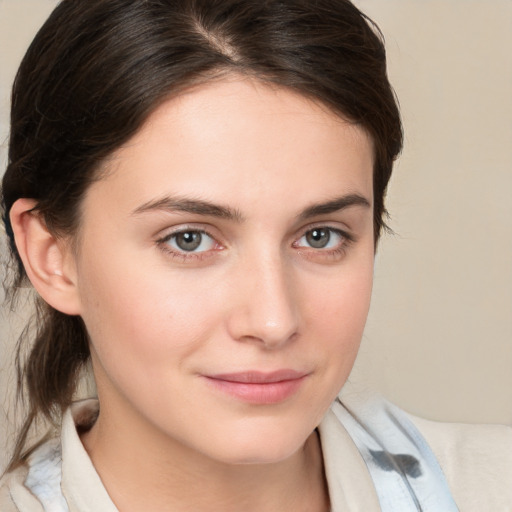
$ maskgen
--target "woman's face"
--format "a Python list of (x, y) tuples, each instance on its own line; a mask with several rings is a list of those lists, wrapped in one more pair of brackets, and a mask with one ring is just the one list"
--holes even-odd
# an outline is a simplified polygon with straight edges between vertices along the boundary
[(372, 211), (372, 144), (365, 132), (298, 94), (254, 81), (234, 77), (197, 88), (160, 106), (136, 135), (110, 159), (104, 177), (90, 187), (83, 203), (78, 255), (73, 263), (81, 314), (90, 336), (92, 357), (105, 424), (116, 425), (118, 435), (155, 436), (207, 457), (230, 463), (274, 462), (293, 455), (310, 435), (347, 378), (356, 356), (370, 301), (374, 255)]

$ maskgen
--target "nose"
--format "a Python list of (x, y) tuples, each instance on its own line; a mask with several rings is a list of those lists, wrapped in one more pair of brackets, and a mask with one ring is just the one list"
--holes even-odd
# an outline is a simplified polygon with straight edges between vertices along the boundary
[(232, 338), (239, 341), (255, 342), (267, 349), (275, 349), (283, 346), (295, 338), (298, 333), (299, 321), (299, 307), (292, 270), (283, 259), (277, 256), (267, 256), (252, 259), (251, 262), (239, 269), (236, 288), (228, 320), (228, 329)]

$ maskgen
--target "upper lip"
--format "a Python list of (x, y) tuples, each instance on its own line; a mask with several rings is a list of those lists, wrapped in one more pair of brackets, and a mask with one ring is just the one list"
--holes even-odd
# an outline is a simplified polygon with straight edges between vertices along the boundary
[(240, 383), (257, 384), (275, 383), (283, 381), (296, 380), (306, 376), (309, 372), (304, 372), (291, 369), (283, 369), (269, 372), (255, 370), (231, 373), (226, 373), (210, 375), (207, 375), (208, 378), (230, 382)]

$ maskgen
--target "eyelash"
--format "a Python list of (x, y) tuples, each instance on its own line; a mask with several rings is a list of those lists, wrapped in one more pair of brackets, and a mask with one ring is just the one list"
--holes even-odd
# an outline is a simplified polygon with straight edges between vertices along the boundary
[[(204, 229), (195, 227), (185, 227), (168, 234), (156, 240), (157, 245), (166, 253), (173, 258), (179, 259), (183, 262), (194, 260), (201, 261), (214, 256), (215, 252), (221, 251), (224, 247), (218, 242), (214, 236)], [(309, 259), (315, 259), (317, 257), (327, 258), (337, 260), (345, 254), (349, 246), (356, 241), (355, 237), (343, 230), (325, 225), (318, 225), (307, 228), (291, 245)], [(214, 249), (198, 252), (177, 250), (170, 247), (169, 242), (174, 239), (179, 235), (187, 233), (198, 233), (211, 239), (215, 245)], [(331, 249), (298, 246), (298, 242), (316, 229), (318, 230), (323, 229), (335, 234), (341, 238), (338, 246)]]

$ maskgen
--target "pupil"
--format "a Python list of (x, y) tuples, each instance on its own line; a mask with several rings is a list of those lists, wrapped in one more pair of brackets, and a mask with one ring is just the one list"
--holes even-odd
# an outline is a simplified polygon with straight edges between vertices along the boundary
[(176, 243), (181, 250), (188, 251), (192, 251), (198, 248), (201, 243), (202, 237), (201, 233), (197, 232), (186, 232), (180, 233), (176, 236)]
[(318, 248), (324, 248), (328, 243), (330, 239), (330, 234), (329, 230), (323, 229), (314, 229), (307, 233), (306, 238), (308, 243), (311, 247)]

